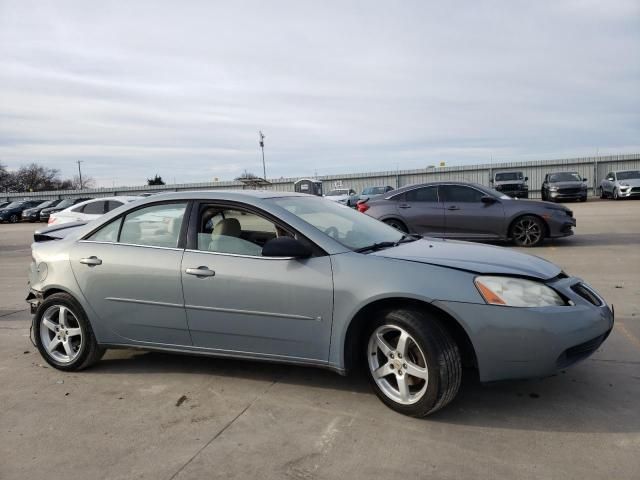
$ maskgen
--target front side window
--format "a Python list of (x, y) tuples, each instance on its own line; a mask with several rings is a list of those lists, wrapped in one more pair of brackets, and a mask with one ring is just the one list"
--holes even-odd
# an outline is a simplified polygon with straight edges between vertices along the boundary
[(274, 238), (282, 236), (293, 236), (293, 234), (263, 217), (252, 212), (245, 210), (212, 205), (201, 206), (199, 217), (197, 241), (197, 249), (202, 251), (253, 256), (262, 256), (262, 249), (266, 242)]
[(482, 192), (470, 187), (457, 185), (444, 185), (440, 187), (440, 195), (444, 202), (463, 203), (470, 203), (481, 202), (481, 198), (484, 196)]
[(87, 240), (123, 243), (146, 246), (168, 247), (173, 248), (177, 247), (187, 203), (170, 203), (150, 206), (138, 209), (128, 214), (124, 218), (120, 217), (107, 224), (87, 238)]

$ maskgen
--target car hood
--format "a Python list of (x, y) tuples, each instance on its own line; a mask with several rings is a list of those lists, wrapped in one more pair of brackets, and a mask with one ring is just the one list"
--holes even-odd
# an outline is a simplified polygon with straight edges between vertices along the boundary
[(633, 187), (640, 187), (640, 179), (634, 179), (623, 180), (619, 180), (618, 183), (619, 185), (623, 183)]
[(347, 200), (351, 197), (348, 195), (335, 195), (331, 196), (326, 196), (325, 198), (332, 201), (340, 201)]
[(507, 248), (467, 242), (429, 238), (425, 238), (412, 242), (406, 243), (390, 248), (372, 253), (373, 255), (458, 269), (483, 274), (514, 275), (529, 277), (545, 280), (553, 278), (561, 273), (561, 269), (554, 264), (538, 257), (517, 252)]

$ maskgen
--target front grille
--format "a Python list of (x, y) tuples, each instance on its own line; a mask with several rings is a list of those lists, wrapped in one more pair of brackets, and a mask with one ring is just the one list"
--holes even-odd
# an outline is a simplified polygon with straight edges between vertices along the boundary
[(571, 286), (571, 289), (577, 294), (586, 300), (590, 303), (596, 306), (602, 306), (603, 302), (596, 293), (584, 284), (582, 283), (578, 283)]
[(574, 194), (579, 194), (583, 191), (582, 190), (581, 188), (560, 188), (559, 190), (558, 188), (558, 193), (567, 195), (569, 194), (573, 195)]
[(503, 184), (505, 185), (501, 185), (501, 191), (519, 191), (523, 189), (524, 188), (520, 185), (516, 184)]
[(633, 187), (631, 190), (632, 193), (640, 193), (640, 187)]

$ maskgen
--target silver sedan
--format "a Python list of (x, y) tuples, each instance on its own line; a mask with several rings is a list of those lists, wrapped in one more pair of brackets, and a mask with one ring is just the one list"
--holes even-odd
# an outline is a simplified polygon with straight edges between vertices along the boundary
[(424, 416), (441, 408), (453, 400), (460, 386), (463, 365), (476, 368), (482, 382), (549, 375), (590, 355), (603, 342), (613, 327), (613, 313), (599, 294), (580, 279), (567, 276), (560, 268), (542, 259), (495, 247), (407, 235), (381, 222), (339, 204), (308, 195), (273, 192), (220, 192), (179, 192), (154, 196), (119, 208), (87, 225), (68, 224), (37, 233), (32, 249), (29, 301), (32, 307), (34, 338), (44, 359), (58, 370), (75, 371), (92, 365), (110, 348), (135, 348), (325, 367), (344, 374), (359, 364), (364, 365), (377, 396), (390, 407), (407, 415)]

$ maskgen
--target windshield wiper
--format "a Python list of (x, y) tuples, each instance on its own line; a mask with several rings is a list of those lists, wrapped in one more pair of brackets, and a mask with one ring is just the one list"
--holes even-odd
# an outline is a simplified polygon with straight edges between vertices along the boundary
[(402, 243), (407, 243), (415, 241), (423, 237), (417, 234), (404, 234), (399, 240), (395, 242), (389, 241), (378, 242), (355, 250), (356, 252), (361, 253), (369, 251), (374, 251), (379, 250), (384, 248), (388, 248), (397, 246)]

